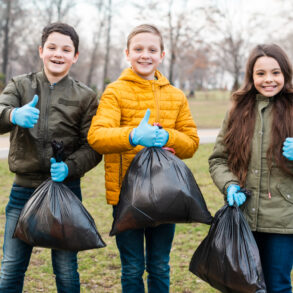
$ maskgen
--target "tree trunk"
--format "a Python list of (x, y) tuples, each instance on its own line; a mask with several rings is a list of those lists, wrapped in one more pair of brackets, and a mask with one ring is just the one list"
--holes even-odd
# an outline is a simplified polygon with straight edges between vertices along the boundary
[(170, 61), (169, 74), (169, 80), (170, 84), (174, 85), (173, 84), (173, 78), (174, 66), (176, 58), (175, 52), (172, 49)]
[(104, 21), (101, 21), (99, 27), (98, 31), (94, 40), (94, 47), (92, 52), (89, 67), (90, 65), (87, 78), (87, 85), (90, 86), (91, 86), (92, 81), (92, 77), (94, 70), (96, 67), (98, 62), (97, 61), (97, 57), (96, 57), (98, 49), (99, 49), (100, 42), (102, 31), (103, 31)]
[(7, 81), (7, 71), (9, 56), (9, 33), (10, 25), (11, 7), (11, 1), (9, 0), (6, 1), (7, 6), (6, 13), (5, 12), (6, 17), (4, 27), (4, 36), (3, 49), (2, 56), (3, 60), (2, 69), (2, 73), (3, 73), (5, 77), (5, 81)]
[(111, 22), (112, 12), (112, 8), (111, 4), (112, 0), (109, 0), (108, 3), (108, 24), (106, 40), (106, 48), (105, 59), (103, 77), (103, 91), (105, 88), (109, 81), (108, 78), (108, 72), (109, 54), (110, 49), (111, 31)]

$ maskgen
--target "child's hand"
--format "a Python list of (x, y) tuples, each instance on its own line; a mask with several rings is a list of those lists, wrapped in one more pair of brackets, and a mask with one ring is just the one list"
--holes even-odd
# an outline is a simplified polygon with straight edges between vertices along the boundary
[(293, 159), (293, 137), (287, 137), (283, 145), (283, 149), (282, 147), (283, 153), (283, 157), (284, 155), (287, 159), (292, 161)]
[(150, 147), (155, 146), (157, 135), (157, 134), (159, 130), (158, 126), (151, 126), (148, 122), (150, 115), (150, 111), (148, 108), (144, 117), (141, 121), (138, 127), (133, 129), (131, 136), (133, 145), (141, 145), (146, 147)]
[(166, 130), (162, 129), (159, 129), (157, 132), (157, 134), (156, 141), (154, 146), (159, 147), (161, 147), (165, 146), (169, 138), (169, 134)]
[(62, 162), (56, 162), (55, 158), (51, 158), (50, 160), (51, 164), (51, 170), (50, 168), (51, 176), (52, 180), (56, 182), (60, 182), (64, 181), (68, 174), (68, 168), (67, 164), (61, 161)]
[(239, 192), (240, 188), (240, 186), (235, 184), (232, 184), (228, 186), (227, 191), (227, 201), (230, 207), (234, 205), (234, 200), (236, 203), (238, 207), (246, 201), (246, 197), (244, 193), (243, 192)]
[(12, 111), (11, 116), (11, 121), (14, 125), (15, 124), (24, 128), (33, 128), (34, 126), (37, 122), (39, 118), (39, 113), (40, 111), (36, 108), (34, 107), (37, 105), (38, 101), (38, 95), (35, 95), (32, 101), (25, 105), (19, 108), (16, 108)]

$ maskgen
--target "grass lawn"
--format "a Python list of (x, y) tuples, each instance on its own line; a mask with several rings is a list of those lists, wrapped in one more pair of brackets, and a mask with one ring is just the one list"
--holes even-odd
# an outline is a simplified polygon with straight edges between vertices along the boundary
[(226, 112), (229, 107), (230, 103), (230, 92), (226, 91), (208, 91), (204, 92), (198, 92), (195, 94), (195, 98), (189, 98), (189, 104), (191, 111), (193, 117), (195, 121), (197, 126), (199, 129), (212, 128), (220, 128)]
[[(112, 207), (106, 204), (105, 196), (103, 163), (86, 174), (82, 180), (83, 202), (85, 206), (94, 218), (98, 229), (103, 239), (107, 244), (107, 248), (85, 251), (79, 253), (79, 269), (81, 281), (81, 292), (121, 292), (120, 283), (120, 263), (119, 254), (115, 242), (115, 238), (108, 236), (112, 223)], [(170, 263), (171, 267), (171, 293), (189, 293), (194, 292), (201, 293), (218, 292), (189, 272), (188, 268), (190, 260), (196, 248), (206, 235), (209, 227), (207, 225), (194, 223), (192, 224), (177, 224), (175, 238), (173, 244)], [(50, 253), (49, 249), (40, 248), (34, 247), (32, 256), (29, 268), (26, 275), (25, 281), (24, 292), (56, 292), (54, 277), (52, 271)], [(198, 151), (193, 158), (185, 161), (193, 173), (199, 185), (206, 200), (208, 208), (213, 215), (223, 204), (223, 198), (212, 182), (208, 170), (208, 164), (207, 159), (212, 150), (213, 145), (201, 145)], [(5, 207), (7, 203), (11, 186), (13, 180), (13, 176), (8, 170), (7, 160), (0, 160), (0, 176), (1, 180), (0, 193), (0, 245), (2, 248), (5, 220)], [(2, 250), (0, 250), (0, 256), (2, 259)]]

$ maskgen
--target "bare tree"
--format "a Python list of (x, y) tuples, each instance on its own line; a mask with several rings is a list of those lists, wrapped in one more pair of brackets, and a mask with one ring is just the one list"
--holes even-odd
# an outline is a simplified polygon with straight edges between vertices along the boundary
[(106, 40), (106, 44), (104, 62), (103, 81), (103, 91), (109, 81), (108, 78), (108, 72), (109, 56), (110, 50), (111, 34), (111, 30), (112, 12), (112, 0), (108, 0), (107, 15), (107, 21)]
[(171, 0), (158, 2), (154, 0), (147, 0), (142, 4), (136, 4), (135, 7), (138, 11), (137, 15), (142, 15), (143, 21), (150, 19), (156, 19), (159, 27), (161, 30), (164, 36), (166, 46), (166, 50), (169, 55), (166, 56), (168, 65), (168, 71), (166, 75), (168, 76), (170, 83), (174, 83), (178, 78), (178, 73), (181, 62), (181, 58), (184, 58), (184, 52), (193, 49), (195, 44), (200, 41), (200, 32), (204, 25), (199, 21), (194, 21), (194, 19), (199, 19), (203, 13), (202, 7), (203, 3), (202, 1), (193, 2), (188, 0), (178, 1)]
[(201, 48), (197, 43), (197, 48), (192, 48), (185, 50), (184, 54), (180, 59), (180, 66), (178, 69), (178, 75), (180, 83), (180, 88), (183, 89), (195, 91), (196, 90), (205, 90), (209, 85), (214, 77), (211, 73), (211, 69), (213, 66), (213, 62), (210, 57), (210, 49), (206, 44), (202, 44)]
[[(73, 11), (74, 7), (78, 4), (77, 3), (78, 0), (41, 0), (43, 1), (36, 0), (32, 0), (33, 7), (36, 12), (37, 10), (37, 14), (42, 22), (46, 25), (53, 22), (66, 22), (73, 19), (69, 16)], [(75, 22), (80, 20), (76, 18)], [(76, 22), (75, 25), (77, 24)]]
[(293, 2), (289, 0), (283, 0), (281, 5), (277, 5), (280, 3), (276, 0), (273, 0), (273, 5), (274, 3), (278, 9), (274, 9), (274, 30), (271, 31), (270, 34), (266, 34), (268, 39), (267, 42), (272, 42), (270, 39), (272, 35), (275, 36), (275, 42), (279, 44), (282, 48), (286, 50), (286, 52), (289, 56), (292, 62), (293, 60), (293, 35), (292, 31), (293, 27)]
[(1, 54), (2, 60), (2, 64), (1, 69), (2, 73), (5, 77), (6, 82), (10, 77), (13, 71), (11, 67), (12, 63), (11, 62), (12, 57), (16, 59), (19, 55), (19, 47), (21, 36), (23, 32), (23, 27), (25, 27), (28, 22), (28, 19), (26, 19), (26, 6), (24, 5), (18, 0), (10, 1), (12, 0), (1, 0), (0, 3), (2, 9), (2, 20), (0, 26), (1, 31), (0, 36), (1, 36), (0, 45)]
[(94, 32), (93, 37), (93, 46), (91, 54), (90, 53), (89, 67), (86, 84), (91, 85), (94, 71), (97, 67), (98, 63), (98, 58), (97, 56), (101, 41), (102, 35), (106, 20), (106, 12), (104, 4), (104, 1), (100, 0), (97, 0), (97, 1), (93, 3), (97, 10), (97, 16), (96, 14), (97, 24), (97, 28)]
[(241, 0), (238, 4), (219, 7), (215, 5), (207, 6), (206, 8), (207, 28), (206, 26), (207, 34), (210, 35), (215, 36), (210, 42), (215, 57), (219, 67), (222, 69), (222, 72), (226, 72), (230, 74), (233, 80), (232, 85), (232, 91), (238, 89), (243, 78), (245, 61), (252, 45), (257, 42), (260, 35), (265, 26), (264, 15), (260, 14), (250, 14), (245, 17), (246, 14), (242, 14)]
[(170, 57), (169, 76), (169, 80), (172, 85), (173, 83), (173, 75), (174, 67), (176, 59), (176, 54), (179, 37), (181, 33), (182, 25), (182, 19), (178, 18), (177, 22), (176, 27), (173, 27), (172, 22), (173, 18), (172, 13), (173, 0), (170, 0), (169, 3), (168, 19), (169, 27), (169, 31), (170, 51)]
[(7, 76), (7, 70), (9, 54), (9, 34), (11, 18), (11, 4), (10, 0), (6, 0), (5, 2), (6, 6), (5, 21), (4, 20), (3, 32), (4, 38), (2, 54), (2, 73), (5, 75), (3, 76)]

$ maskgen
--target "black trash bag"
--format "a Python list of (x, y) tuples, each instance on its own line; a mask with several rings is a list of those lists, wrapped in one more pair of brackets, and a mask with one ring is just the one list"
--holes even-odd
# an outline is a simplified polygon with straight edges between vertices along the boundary
[[(94, 220), (82, 204), (78, 197), (64, 184), (52, 181), (51, 179), (47, 179), (36, 189), (31, 197), (24, 206), (18, 220), (13, 237), (16, 237), (30, 245), (63, 250), (78, 251), (105, 247), (106, 245), (97, 230)], [(59, 161), (62, 156), (63, 147), (58, 144), (53, 146), (55, 158)]]
[(212, 217), (207, 208), (205, 201), (192, 173), (182, 160), (170, 152), (161, 148), (151, 147), (142, 150), (135, 156), (124, 178), (120, 194), (119, 202), (117, 206), (110, 236), (112, 236), (129, 229), (136, 229), (148, 227), (153, 227), (165, 223), (179, 223), (198, 222), (208, 224), (212, 222)]
[(216, 213), (208, 234), (196, 250), (190, 262), (189, 270), (194, 274), (215, 288), (224, 293), (263, 293), (267, 292), (260, 260), (259, 251), (253, 235), (247, 222), (238, 206), (229, 206), (226, 204)]

